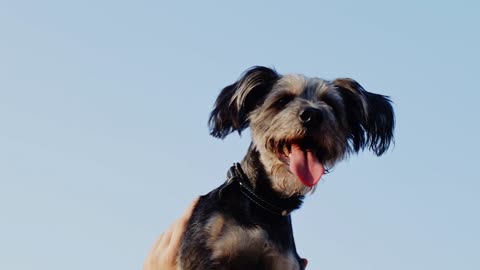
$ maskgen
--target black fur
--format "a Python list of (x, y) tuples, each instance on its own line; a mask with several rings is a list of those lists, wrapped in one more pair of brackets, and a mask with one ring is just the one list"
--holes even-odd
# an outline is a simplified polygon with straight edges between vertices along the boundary
[(383, 154), (388, 148), (393, 139), (393, 132), (395, 123), (393, 110), (389, 97), (368, 92), (356, 81), (348, 78), (335, 79), (333, 83), (338, 89), (342, 95), (348, 116), (348, 123), (350, 132), (349, 136), (352, 149), (357, 152), (365, 147), (367, 147), (379, 156)]
[[(284, 177), (302, 190), (306, 188), (286, 166), (275, 172), (284, 158), (281, 153), (293, 143), (301, 147), (303, 151), (311, 151), (322, 164), (332, 165), (343, 158), (346, 154), (359, 151), (366, 148), (380, 156), (387, 150), (392, 142), (395, 123), (392, 105), (388, 97), (368, 92), (358, 83), (351, 79), (339, 79), (331, 81), (301, 77), (286, 77), (269, 68), (257, 66), (248, 70), (234, 83), (224, 88), (219, 95), (209, 119), (210, 135), (222, 139), (236, 130), (239, 134), (250, 125), (252, 129), (252, 143), (241, 165), (251, 189), (263, 199), (290, 212), (300, 207), (305, 194), (294, 189), (293, 193), (279, 189), (278, 181)], [(187, 227), (180, 249), (178, 260), (183, 270), (193, 270), (272, 269), (272, 249), (276, 252), (275, 259), (285, 260), (285, 264), (276, 267), (282, 269), (305, 269), (300, 258), (296, 251), (290, 217), (272, 213), (259, 206), (241, 192), (239, 184), (222, 184), (222, 185), (200, 198)], [(266, 251), (255, 247), (243, 247), (228, 255), (216, 257), (212, 254), (225, 251), (211, 243), (220, 243), (226, 236), (222, 233), (232, 231), (244, 232), (250, 229), (261, 229), (266, 235), (262, 238), (257, 237), (251, 241), (263, 241), (272, 247)], [(211, 218), (219, 216), (229, 221), (218, 235), (219, 239), (212, 237), (213, 229), (208, 228)], [(307, 109), (315, 113), (314, 117), (309, 117), (306, 125), (307, 116), (301, 114)], [(292, 84), (294, 89), (282, 89)], [(237, 239), (236, 243), (241, 244), (242, 239)]]
[[(265, 256), (253, 256), (247, 252), (236, 257), (218, 261), (210, 260), (211, 252), (207, 245), (209, 231), (204, 229), (209, 218), (215, 214), (220, 214), (224, 217), (234, 219), (241, 228), (261, 228), (268, 232), (269, 240), (273, 245), (281, 250), (293, 250), (295, 256), (301, 269), (305, 269), (301, 265), (301, 258), (296, 252), (290, 216), (279, 216), (259, 207), (242, 194), (238, 185), (232, 184), (226, 187), (222, 185), (201, 197), (187, 226), (189, 229), (185, 232), (184, 239), (180, 252), (180, 259), (183, 263), (183, 269), (194, 270), (223, 270), (265, 269), (266, 260)], [(297, 209), (301, 206), (303, 197), (281, 198), (278, 193), (271, 189), (269, 178), (258, 158), (258, 153), (251, 147), (242, 163), (243, 167), (253, 167), (258, 168), (254, 177), (258, 181), (254, 191), (270, 202), (289, 210)]]
[[(224, 138), (233, 131), (236, 131), (240, 134), (242, 130), (248, 127), (248, 114), (258, 105), (262, 103), (265, 97), (269, 92), (273, 84), (277, 81), (280, 76), (272, 69), (259, 66), (251, 68), (245, 72), (238, 81), (224, 88), (219, 95), (209, 119), (209, 124), (211, 131), (211, 135), (218, 138)], [(236, 94), (243, 95), (245, 99), (239, 100), (233, 96)]]

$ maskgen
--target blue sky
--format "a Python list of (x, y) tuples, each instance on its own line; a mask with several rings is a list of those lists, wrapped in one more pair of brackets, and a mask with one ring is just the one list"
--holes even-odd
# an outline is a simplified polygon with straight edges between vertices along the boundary
[(397, 116), (396, 145), (381, 159), (365, 152), (339, 164), (331, 174), (326, 175), (315, 193), (307, 198), (303, 208), (293, 214), (294, 231), (299, 253), (310, 260), (309, 269), (437, 269), (479, 269), (480, 229), (480, 181), (478, 172), (480, 97), (478, 85), (480, 54), (479, 16), (480, 5), (473, 1), (288, 1), (197, 1), (169, 3), (165, 1), (20, 1), (0, 1), (0, 269), (140, 269), (147, 252), (156, 238), (183, 210), (194, 197), (207, 192), (223, 182), (228, 166), (242, 158), (249, 143), (248, 131), (241, 138), (234, 134), (222, 141), (208, 136), (207, 118), (219, 90), (236, 79), (242, 71), (253, 65), (273, 66), (281, 73), (295, 72), (323, 78), (352, 77), (370, 91), (392, 96)]

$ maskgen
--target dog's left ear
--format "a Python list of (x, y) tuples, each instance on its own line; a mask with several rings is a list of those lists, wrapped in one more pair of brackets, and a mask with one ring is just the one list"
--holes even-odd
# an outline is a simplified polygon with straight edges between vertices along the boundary
[(346, 110), (346, 116), (350, 133), (349, 138), (351, 150), (357, 152), (361, 149), (367, 147), (379, 156), (383, 154), (389, 147), (393, 139), (393, 135), (395, 124), (395, 119), (393, 109), (389, 97), (373, 93), (367, 92), (359, 83), (352, 79), (346, 78), (333, 80), (333, 84), (338, 89), (342, 96)]
[(234, 131), (238, 131), (239, 135), (249, 124), (248, 117), (249, 113), (255, 109), (258, 105), (262, 104), (266, 96), (270, 91), (275, 83), (281, 77), (275, 70), (260, 66), (256, 66), (249, 69), (243, 73), (239, 80), (223, 89), (217, 98), (209, 119), (210, 134), (215, 137), (222, 139)]

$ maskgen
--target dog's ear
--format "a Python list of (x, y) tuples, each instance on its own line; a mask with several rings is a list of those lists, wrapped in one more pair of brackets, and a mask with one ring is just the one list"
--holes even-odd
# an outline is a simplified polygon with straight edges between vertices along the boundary
[(355, 80), (347, 78), (341, 78), (333, 81), (334, 86), (339, 90), (344, 101), (346, 112), (346, 116), (348, 124), (350, 144), (351, 150), (357, 152), (361, 149), (367, 147), (379, 156), (383, 154), (388, 149), (390, 144), (393, 140), (393, 133), (395, 125), (395, 119), (393, 109), (389, 97), (368, 92)]
[(281, 77), (275, 70), (268, 68), (259, 66), (255, 66), (245, 71), (242, 75), (239, 80), (223, 89), (216, 100), (214, 107), (209, 119), (210, 134), (215, 137), (224, 139), (229, 134), (237, 130), (239, 134), (249, 125), (248, 117), (249, 113), (255, 109), (258, 105), (262, 104), (266, 96), (270, 91), (275, 82)]

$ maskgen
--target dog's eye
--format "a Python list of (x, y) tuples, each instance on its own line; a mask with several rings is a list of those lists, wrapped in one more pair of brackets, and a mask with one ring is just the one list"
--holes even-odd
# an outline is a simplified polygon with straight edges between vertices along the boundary
[(287, 105), (290, 101), (292, 101), (294, 97), (290, 95), (286, 95), (288, 96), (284, 96), (280, 98), (275, 102), (274, 106), (278, 108), (282, 108)]

